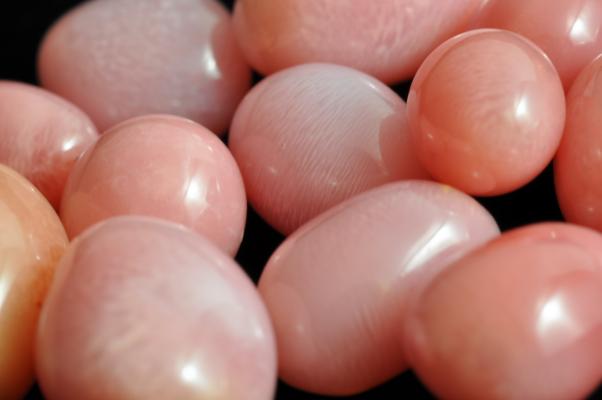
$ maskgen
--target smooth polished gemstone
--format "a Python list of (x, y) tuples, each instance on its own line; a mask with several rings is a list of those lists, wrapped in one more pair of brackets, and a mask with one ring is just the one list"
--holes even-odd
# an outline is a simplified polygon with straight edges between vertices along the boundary
[(556, 67), (565, 87), (568, 88), (582, 69), (589, 64), (594, 57), (602, 52), (602, 1), (596, 0), (490, 0), (481, 17), (480, 26), (504, 29), (518, 33), (531, 40), (541, 48), (550, 58)]
[(208, 238), (228, 253), (235, 254), (241, 241), (246, 217), (246, 201), (243, 182), (235, 162), (225, 145), (211, 132), (194, 122), (178, 117), (159, 115), (151, 115), (130, 120), (118, 125), (102, 135), (98, 142), (77, 161), (67, 183), (60, 214), (69, 237), (73, 238), (94, 223), (113, 216), (133, 214), (158, 217), (185, 225)]
[(272, 400), (276, 382), (276, 366), (275, 341), (266, 310), (254, 286), (238, 265), (207, 240), (178, 225), (149, 218), (128, 216), (115, 218), (99, 224), (87, 231), (72, 243), (60, 264), (41, 316), (36, 345), (36, 364), (42, 390), (47, 400), (162, 400), (233, 399)]
[(58, 209), (66, 180), (75, 160), (90, 146), (96, 141), (98, 135), (96, 129), (88, 117), (73, 105), (49, 92), (30, 85), (7, 81), (0, 81), (0, 163), (10, 166), (34, 184), (54, 207)]
[(131, 117), (154, 113), (168, 113), (190, 118), (202, 124), (217, 134), (223, 133), (229, 125), (236, 106), (250, 87), (250, 71), (235, 40), (230, 16), (223, 6), (214, 0), (92, 0), (84, 3), (61, 18), (46, 35), (40, 50), (38, 69), (43, 86), (73, 102), (89, 114), (101, 132)]
[(414, 78), (408, 100), (408, 115), (413, 145), (421, 162), (434, 178), (471, 194), (488, 196), (506, 193), (525, 185), (543, 170), (551, 160), (560, 142), (565, 120), (565, 103), (563, 87), (554, 66), (540, 49), (519, 35), (505, 31), (485, 29), (468, 32), (447, 41), (431, 53)]
[(288, 234), (313, 217), (340, 202), (358, 193), (395, 180), (427, 177), (411, 150), (405, 103), (389, 88), (370, 76), (345, 67), (328, 64), (310, 64), (291, 68), (266, 78), (246, 96), (236, 113), (230, 133), (229, 146), (241, 169), (250, 203), (268, 223), (283, 233)]
[(507, 233), (456, 262), (436, 277), (418, 299), (406, 323), (402, 340), (406, 342), (408, 362), (423, 381), (440, 399), (503, 399), (560, 400), (585, 398), (599, 384), (602, 361), (602, 237), (594, 231), (566, 224), (554, 223), (526, 227)]
[(367, 1), (298, 0), (238, 0), (235, 5), (234, 18), (234, 28), (242, 49), (251, 65), (265, 75), (294, 65), (312, 62), (327, 62), (349, 66), (363, 71), (389, 83), (410, 78), (424, 59), (435, 47), (448, 38), (469, 28), (474, 20), (483, 0), (389, 0)]
[(567, 97), (567, 119), (564, 135), (554, 163), (556, 191), (558, 200), (563, 214), (568, 221), (591, 227), (602, 231), (602, 113), (602, 55), (593, 61), (577, 78)]
[(51, 206), (30, 182), (11, 169), (0, 164), (0, 398), (4, 400), (21, 400), (34, 380), (33, 349), (35, 334), (40, 308), (43, 302), (54, 271), (55, 266), (68, 244), (67, 237), (57, 215)]
[(288, 383), (304, 390), (329, 395), (348, 395), (366, 390), (383, 382), (404, 370), (407, 366), (398, 339), (399, 328), (403, 323), (406, 304), (415, 292), (450, 263), (498, 234), (498, 229), (492, 217), (472, 198), (447, 186), (427, 181), (407, 181), (378, 188), (353, 198), (316, 218), (291, 235), (272, 256), (261, 277), (259, 287), (270, 313), (277, 336), (280, 376)]

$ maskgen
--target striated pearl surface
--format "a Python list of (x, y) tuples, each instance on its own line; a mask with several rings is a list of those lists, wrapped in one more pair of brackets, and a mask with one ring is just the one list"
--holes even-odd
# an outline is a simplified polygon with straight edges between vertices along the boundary
[(46, 35), (39, 54), (38, 71), (43, 86), (73, 102), (88, 113), (101, 131), (127, 119), (145, 114), (158, 113), (174, 114), (195, 120), (219, 135), (226, 130), (236, 107), (250, 86), (250, 72), (235, 41), (230, 16), (224, 7), (214, 0), (95, 0), (86, 2), (61, 18)]
[(569, 87), (579, 72), (598, 54), (602, 52), (602, 3), (598, 0), (491, 0), (483, 12), (480, 23), (482, 26), (509, 30), (518, 33), (531, 40), (541, 48), (550, 58), (556, 67), (566, 89)]
[(247, 59), (254, 68), (266, 75), (291, 66), (311, 62), (327, 62), (345, 65), (364, 71), (388, 83), (410, 78), (427, 55), (439, 44), (450, 37), (467, 29), (472, 23), (483, 0), (390, 0), (368, 1), (297, 0), (238, 0), (235, 5), (234, 26), (236, 34)]
[(407, 320), (405, 338), (409, 363), (423, 381), (440, 399), (503, 399), (560, 400), (585, 398), (599, 384), (602, 365), (602, 237), (594, 231), (566, 224), (555, 223), (524, 227), (505, 234), (450, 266), (433, 280), (416, 303), (412, 316)]
[(31, 183), (11, 169), (0, 164), (0, 398), (4, 400), (21, 400), (34, 380), (33, 348), (38, 316), (54, 271), (55, 266), (68, 244), (67, 237), (57, 215), (51, 206)]
[(369, 389), (402, 372), (407, 367), (398, 338), (399, 329), (403, 322), (406, 304), (416, 291), (450, 263), (498, 234), (498, 229), (492, 217), (472, 198), (447, 186), (427, 181), (405, 181), (374, 189), (345, 202), (314, 219), (289, 237), (270, 259), (261, 277), (259, 287), (270, 313), (277, 336), (280, 376), (288, 383), (304, 390), (332, 395), (349, 395)]
[(372, 77), (345, 67), (328, 64), (309, 64), (291, 68), (269, 77), (260, 83), (246, 96), (236, 113), (230, 133), (229, 146), (241, 169), (249, 199), (252, 205), (267, 222), (281, 232), (288, 234), (313, 217), (342, 201), (358, 193), (394, 180), (427, 177), (411, 150), (407, 121), (405, 103), (389, 88)]
[(241, 241), (246, 217), (246, 202), (243, 182), (235, 162), (225, 145), (211, 132), (192, 121), (177, 117), (161, 115), (151, 115), (130, 120), (118, 125), (102, 135), (98, 142), (77, 161), (69, 178), (65, 191), (60, 216), (71, 239), (94, 223), (113, 216), (131, 214), (154, 216), (182, 224), (204, 235), (228, 253), (235, 254)]
[(602, 57), (598, 57), (587, 67), (583, 71), (576, 80), (567, 97), (567, 118), (565, 132), (555, 160), (554, 169), (557, 198), (564, 216), (569, 221), (602, 230), (602, 115), (600, 111), (602, 107)]
[(42, 193), (55, 209), (59, 208), (61, 196), (69, 173), (75, 161), (86, 149), (94, 143), (98, 135), (95, 127), (86, 115), (70, 103), (46, 91), (33, 86), (16, 82), (0, 81), (0, 163), (10, 166), (34, 184)]
[(276, 359), (274, 338), (268, 315), (254, 286), (237, 264), (205, 239), (180, 226), (158, 220), (139, 217), (118, 217), (97, 225), (86, 232), (72, 243), (60, 264), (41, 317), (37, 340), (36, 364), (42, 390), (48, 400), (96, 400), (235, 399), (268, 400), (273, 397), (276, 381)]
[(535, 45), (516, 34), (498, 30), (476, 30), (459, 35), (443, 44), (429, 56), (414, 78), (408, 100), (408, 114), (413, 144), (420, 160), (433, 177), (470, 194), (491, 196), (506, 193), (523, 186), (541, 172), (552, 159), (560, 141), (565, 119), (565, 102), (563, 89), (557, 73), (550, 61)]

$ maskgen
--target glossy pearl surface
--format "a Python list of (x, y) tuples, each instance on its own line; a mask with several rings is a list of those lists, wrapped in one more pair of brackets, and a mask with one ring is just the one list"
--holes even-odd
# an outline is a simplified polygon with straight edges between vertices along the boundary
[(546, 56), (532, 43), (513, 33), (497, 30), (476, 30), (459, 35), (446, 42), (430, 54), (414, 78), (408, 100), (408, 116), (413, 144), (421, 162), (434, 178), (470, 194), (491, 196), (509, 192), (526, 184), (542, 171), (551, 160), (560, 142), (565, 120), (565, 102), (563, 88), (555, 68)]
[(566, 224), (555, 223), (524, 227), (505, 234), (456, 262), (436, 277), (416, 302), (412, 316), (407, 321), (404, 338), (409, 363), (423, 381), (437, 397), (449, 399), (505, 399), (557, 400), (586, 398), (597, 386), (602, 368), (602, 260), (602, 237), (594, 231)]
[(391, 378), (405, 369), (406, 365), (398, 339), (398, 332), (403, 323), (406, 303), (417, 290), (453, 261), (497, 235), (499, 231), (492, 217), (472, 198), (447, 186), (427, 181), (406, 181), (371, 190), (345, 202), (314, 219), (289, 237), (272, 256), (261, 277), (259, 287), (273, 321), (278, 343), (280, 377), (290, 384), (307, 391), (333, 395), (348, 395), (366, 390)]
[(65, 191), (60, 216), (71, 239), (95, 223), (112, 216), (132, 214), (158, 217), (185, 225), (208, 238), (228, 253), (234, 254), (241, 243), (246, 216), (246, 202), (243, 182), (235, 162), (225, 145), (211, 132), (192, 121), (177, 117), (160, 115), (151, 115), (130, 120), (118, 125), (102, 135), (99, 141), (77, 161), (69, 178)]
[(353, 195), (395, 180), (427, 177), (411, 150), (407, 121), (405, 102), (389, 88), (372, 77), (345, 67), (328, 64), (309, 64), (291, 68), (266, 78), (247, 95), (236, 113), (230, 134), (229, 146), (241, 169), (250, 203), (268, 223), (287, 235), (313, 217)]
[(43, 302), (56, 265), (68, 244), (67, 237), (57, 215), (51, 206), (32, 184), (11, 169), (0, 164), (0, 398), (4, 400), (19, 400), (24, 396), (34, 379), (33, 348), (35, 335), (40, 309)]
[(58, 209), (66, 180), (75, 160), (90, 146), (95, 142), (98, 136), (96, 129), (90, 120), (84, 113), (68, 102), (46, 91), (30, 85), (7, 81), (0, 81), (0, 162), (16, 170), (36, 186), (53, 206)]
[(96, 0), (83, 3), (59, 20), (46, 35), (40, 50), (38, 70), (43, 86), (73, 102), (87, 112), (101, 131), (132, 117), (154, 113), (169, 113), (193, 119), (219, 135), (226, 130), (236, 107), (250, 86), (250, 72), (235, 41), (230, 16), (224, 7), (215, 0)]

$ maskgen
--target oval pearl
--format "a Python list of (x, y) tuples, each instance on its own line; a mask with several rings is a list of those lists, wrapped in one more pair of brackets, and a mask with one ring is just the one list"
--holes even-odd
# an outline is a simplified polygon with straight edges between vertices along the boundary
[(602, 72), (602, 56), (597, 58), (578, 76), (567, 97), (567, 119), (564, 135), (556, 157), (554, 167), (557, 198), (563, 214), (568, 221), (588, 226), (602, 231), (602, 163), (602, 116), (600, 112), (602, 105), (602, 80), (599, 76)]
[(506, 193), (525, 185), (544, 169), (551, 160), (561, 139), (565, 115), (565, 102), (563, 88), (554, 67), (546, 56), (532, 43), (513, 33), (497, 30), (477, 30), (462, 34), (446, 42), (430, 54), (414, 78), (408, 100), (408, 116), (413, 144), (420, 160), (433, 177), (470, 194), (491, 196)]
[(179, 117), (152, 115), (133, 119), (118, 125), (104, 134), (93, 148), (89, 149), (76, 163), (67, 183), (60, 214), (68, 235), (72, 238), (94, 223), (113, 216), (131, 214), (153, 216), (182, 224), (206, 236), (229, 254), (235, 254), (241, 241), (246, 217), (246, 202), (243, 182), (235, 162), (225, 145), (208, 130), (193, 122)]
[(579, 72), (598, 54), (602, 51), (602, 3), (598, 0), (559, 0), (552, 2), (548, 0), (493, 0), (488, 3), (481, 17), (481, 25), (485, 27), (499, 28), (516, 32), (531, 40), (543, 50), (550, 58), (554, 64), (566, 88), (570, 87)]
[(349, 395), (369, 389), (402, 372), (407, 367), (397, 335), (404, 318), (405, 305), (415, 291), (451, 262), (498, 234), (498, 228), (489, 213), (470, 197), (447, 186), (427, 181), (405, 181), (374, 189), (345, 202), (314, 219), (289, 237), (271, 257), (260, 279), (259, 288), (272, 318), (278, 343), (280, 377), (290, 384), (307, 391), (331, 395)]
[(291, 66), (311, 62), (327, 62), (349, 66), (363, 71), (389, 83), (410, 78), (427, 55), (439, 44), (450, 37), (467, 29), (475, 17), (483, 0), (389, 0), (369, 1), (295, 0), (238, 0), (235, 5), (234, 24), (236, 34), (247, 59), (254, 68), (266, 75)]
[(267, 313), (253, 284), (236, 263), (205, 239), (178, 225), (143, 217), (118, 217), (97, 225), (84, 233), (72, 243), (57, 269), (57, 275), (42, 313), (38, 332), (36, 361), (40, 384), (47, 400), (188, 399), (234, 399), (267, 400), (272, 398), (276, 382), (276, 359), (274, 338)]
[(419, 376), (440, 399), (505, 399), (560, 400), (585, 398), (598, 384), (602, 367), (602, 250), (602, 237), (593, 231), (566, 224), (555, 223), (524, 227), (505, 234), (450, 266), (433, 280), (417, 301), (406, 323), (404, 338), (408, 360)]
[(34, 379), (33, 348), (35, 334), (40, 309), (55, 268), (68, 243), (66, 235), (58, 217), (52, 207), (30, 182), (8, 167), (0, 165), (0, 397), (4, 400), (17, 400), (23, 398)]
[(16, 82), (0, 81), (0, 162), (16, 170), (37, 187), (55, 209), (59, 208), (61, 196), (69, 173), (76, 159), (90, 146), (95, 142), (98, 136), (96, 129), (88, 117), (73, 105), (51, 93), (33, 86)]
[(218, 134), (226, 131), (238, 103), (250, 87), (250, 72), (235, 41), (230, 16), (224, 7), (215, 0), (97, 0), (84, 3), (61, 18), (47, 33), (40, 50), (38, 69), (43, 86), (73, 102), (88, 113), (101, 131), (132, 117), (154, 113), (168, 113), (193, 119)]
[(246, 96), (236, 113), (230, 134), (229, 146), (241, 169), (250, 202), (260, 215), (271, 225), (281, 232), (288, 234), (313, 217), (355, 194), (395, 180), (426, 177), (426, 174), (414, 156), (409, 141), (405, 104), (392, 90), (372, 77), (345, 67), (326, 64), (310, 64), (291, 68), (264, 79)]

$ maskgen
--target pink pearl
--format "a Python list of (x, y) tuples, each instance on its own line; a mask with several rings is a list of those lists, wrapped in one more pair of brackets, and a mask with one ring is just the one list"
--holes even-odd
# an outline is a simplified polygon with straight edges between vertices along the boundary
[(41, 317), (38, 333), (36, 361), (40, 384), (48, 400), (189, 399), (234, 399), (267, 400), (272, 398), (276, 381), (276, 364), (275, 343), (267, 313), (252, 283), (234, 262), (206, 240), (179, 226), (152, 219), (137, 217), (119, 217), (100, 224), (86, 232), (73, 242), (60, 264)]
[(482, 26), (505, 29), (518, 33), (531, 40), (541, 48), (550, 58), (556, 67), (565, 87), (568, 88), (579, 72), (598, 54), (602, 51), (602, 2), (598, 0), (492, 0), (485, 9), (481, 21)]
[(345, 202), (308, 223), (286, 240), (270, 259), (261, 277), (259, 288), (271, 315), (278, 342), (280, 376), (289, 383), (304, 390), (332, 395), (349, 395), (369, 389), (402, 372), (407, 367), (398, 338), (398, 332), (403, 322), (406, 304), (414, 292), (450, 263), (498, 234), (498, 229), (492, 217), (472, 198), (447, 186), (428, 181), (405, 181), (372, 190)]
[(526, 184), (544, 169), (553, 157), (561, 138), (565, 115), (565, 102), (563, 89), (557, 73), (548, 58), (532, 43), (513, 33), (497, 30), (476, 30), (458, 36), (446, 42), (431, 54), (420, 68), (412, 84), (408, 100), (408, 115), (414, 147), (423, 165), (436, 179), (474, 195), (497, 195), (512, 191)]
[(394, 180), (425, 177), (426, 174), (412, 153), (407, 123), (405, 104), (391, 89), (370, 76), (345, 67), (326, 64), (309, 64), (288, 69), (265, 79), (246, 96), (236, 113), (231, 129), (229, 145), (241, 169), (250, 202), (262, 217), (279, 231), (288, 234), (313, 217), (355, 194)]
[[(53, 275), (55, 266), (68, 244), (66, 235), (58, 217), (51, 206), (29, 181), (5, 166), (0, 165), (0, 397), (4, 400), (17, 400), (23, 398), (34, 378), (33, 345), (40, 308)], [(17, 95), (15, 102), (21, 101)]]
[(153, 113), (169, 113), (193, 119), (218, 134), (226, 130), (236, 107), (250, 86), (250, 72), (235, 41), (229, 13), (215, 0), (97, 0), (84, 3), (60, 19), (48, 33), (41, 47), (39, 58), (39, 73), (43, 86), (72, 101), (88, 113), (101, 131), (132, 117)]
[(113, 216), (132, 214), (154, 216), (182, 224), (207, 237), (228, 253), (235, 254), (241, 241), (246, 217), (246, 202), (242, 178), (234, 160), (225, 145), (208, 130), (191, 121), (171, 116), (154, 115), (136, 118), (118, 125), (104, 134), (93, 148), (88, 151), (75, 165), (67, 183), (60, 214), (68, 234), (72, 238), (94, 223)]
[(96, 129), (88, 117), (76, 107), (57, 96), (33, 86), (10, 81), (0, 81), (0, 162), (13, 168), (33, 183), (54, 207), (58, 209), (66, 180), (75, 160), (90, 146), (95, 142), (98, 136)]
[(238, 0), (234, 12), (234, 27), (242, 49), (253, 67), (266, 75), (291, 66), (311, 62), (327, 62), (345, 65), (364, 71), (388, 83), (410, 78), (424, 59), (435, 47), (448, 38), (467, 29), (472, 23), (483, 0), (393, 0), (359, 1), (307, 0)]
[(602, 251), (602, 237), (592, 231), (570, 225), (556, 223), (525, 227), (508, 233), (463, 258), (436, 277), (417, 302), (412, 318), (406, 322), (407, 359), (423, 381), (438, 397), (449, 399), (506, 399), (557, 400), (585, 398), (598, 384), (602, 367)]

